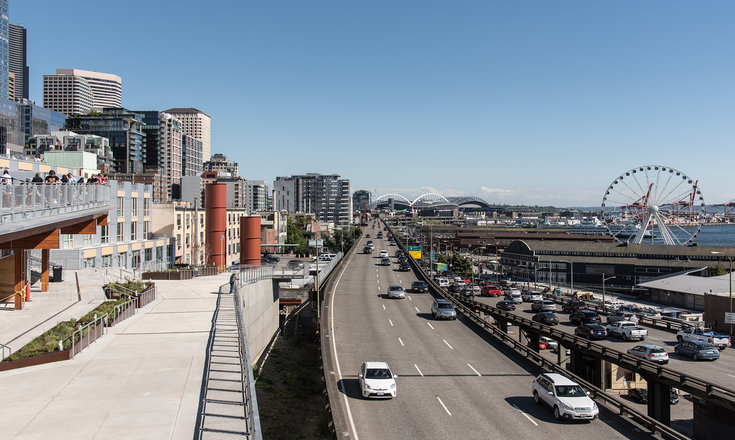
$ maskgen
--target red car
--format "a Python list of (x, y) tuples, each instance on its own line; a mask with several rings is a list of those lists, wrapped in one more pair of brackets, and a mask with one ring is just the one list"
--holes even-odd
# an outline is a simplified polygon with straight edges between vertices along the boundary
[(482, 287), (481, 295), (486, 296), (501, 296), (502, 292), (497, 286), (493, 285), (486, 285)]

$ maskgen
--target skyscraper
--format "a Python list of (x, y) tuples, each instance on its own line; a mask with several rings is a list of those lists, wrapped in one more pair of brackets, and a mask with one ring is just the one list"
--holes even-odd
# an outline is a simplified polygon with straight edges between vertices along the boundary
[(43, 84), (43, 95), (44, 107), (69, 115), (84, 115), (94, 108), (118, 108), (122, 106), (121, 94), (122, 88), (121, 78), (117, 75), (76, 69), (57, 69), (55, 75), (44, 75)]
[(182, 123), (183, 133), (193, 137), (202, 142), (202, 161), (206, 162), (210, 160), (211, 148), (211, 117), (205, 113), (195, 108), (172, 108), (164, 111), (166, 113), (172, 114), (178, 118)]
[(29, 99), (29, 68), (27, 64), (27, 37), (26, 30), (23, 26), (10, 24), (9, 27), (9, 71), (14, 74), (15, 80), (15, 100), (20, 98)]
[(0, 0), (0, 97), (3, 99), (7, 99), (9, 95), (8, 85), (9, 77), (9, 32), (8, 9), (8, 0)]

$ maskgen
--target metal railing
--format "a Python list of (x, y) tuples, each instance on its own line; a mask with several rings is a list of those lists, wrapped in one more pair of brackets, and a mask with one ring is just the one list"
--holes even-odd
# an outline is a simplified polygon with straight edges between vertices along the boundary
[(235, 267), (239, 277), (238, 286), (241, 287), (245, 285), (257, 282), (264, 279), (272, 279), (274, 272), (274, 266), (270, 265), (250, 266), (241, 265)]
[(135, 315), (136, 309), (135, 305), (136, 299), (131, 299), (124, 303), (116, 305), (113, 310), (110, 314), (110, 318), (111, 318), (107, 324), (109, 326), (117, 324), (117, 323)]
[(110, 189), (108, 185), (47, 184), (23, 183), (0, 184), (0, 223), (20, 222), (32, 218), (42, 217), (51, 213), (72, 212), (95, 208), (110, 207)]
[(157, 289), (155, 285), (140, 293), (136, 298), (137, 303), (136, 304), (136, 308), (141, 308), (155, 300), (157, 295)]
[(243, 306), (238, 287), (233, 293), (233, 297), (238, 334), (238, 353), (240, 357), (241, 375), (244, 393), (245, 409), (245, 431), (249, 439), (262, 440), (262, 433), (260, 425), (256, 394), (255, 385), (249, 350), (249, 347), (242, 310)]
[[(12, 351), (10, 347), (4, 344), (0, 343), (0, 361), (1, 361), (11, 354), (12, 354)], [(7, 355), (5, 354), (6, 352), (7, 350)]]
[(101, 315), (91, 322), (74, 331), (71, 337), (71, 359), (79, 352), (104, 335), (105, 328), (104, 321), (108, 318), (108, 314)]

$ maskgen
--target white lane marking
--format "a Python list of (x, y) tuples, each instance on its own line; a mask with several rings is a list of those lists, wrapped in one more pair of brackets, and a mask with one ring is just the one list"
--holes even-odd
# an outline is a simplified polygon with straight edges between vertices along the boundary
[(473, 366), (468, 363), (467, 364), (472, 371), (474, 371), (478, 376), (482, 376)]
[(428, 321), (427, 324), (433, 331), (434, 329), (434, 328)]
[(424, 376), (420, 369), (419, 368), (415, 363), (414, 365), (416, 369), (420, 375), (421, 376), (423, 377)]
[(437, 399), (441, 405), (450, 417), (452, 415), (450, 411), (448, 410), (446, 406), (442, 401), (439, 396), (436, 396)]
[(735, 375), (733, 375), (725, 373), (726, 375), (731, 377), (735, 378)]
[(443, 341), (450, 349), (454, 349), (453, 348), (444, 338)]
[(416, 311), (416, 312), (420, 312), (420, 311), (415, 305), (414, 307)]
[(382, 306), (384, 310), (386, 310), (386, 306), (383, 304)]
[[(348, 264), (345, 265), (339, 275), (331, 294), (330, 301), (330, 330), (329, 328), (332, 344), (332, 348), (337, 369), (337, 380), (342, 386), (342, 395), (347, 412), (347, 414), (355, 440), (359, 440), (351, 410), (344, 385), (342, 381), (341, 367), (339, 361), (336, 346), (336, 334), (334, 328), (334, 308), (333, 304), (336, 294), (336, 290), (341, 280), (343, 274)], [(352, 256), (349, 257), (350, 261)]]
[(649, 336), (648, 335), (648, 339), (656, 340), (658, 341), (662, 341), (662, 339), (656, 338)]
[(411, 302), (412, 300), (412, 299), (410, 295), (409, 294), (408, 298)]
[(381, 290), (380, 286), (377, 286), (379, 291)]
[(400, 337), (398, 337), (398, 341), (399, 341), (401, 345), (405, 347), (405, 345)]
[(391, 319), (389, 319), (389, 322), (392, 328), (394, 325)]
[(514, 404), (513, 403), (513, 407), (517, 410), (522, 414), (530, 421), (535, 425), (538, 426), (538, 425), (536, 422), (517, 406)]

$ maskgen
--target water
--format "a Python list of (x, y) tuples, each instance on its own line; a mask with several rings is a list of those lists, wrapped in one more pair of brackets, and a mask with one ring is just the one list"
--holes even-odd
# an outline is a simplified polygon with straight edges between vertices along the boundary
[(720, 246), (735, 246), (735, 225), (703, 225), (699, 233), (695, 239), (695, 242), (699, 245), (703, 246), (707, 245)]

